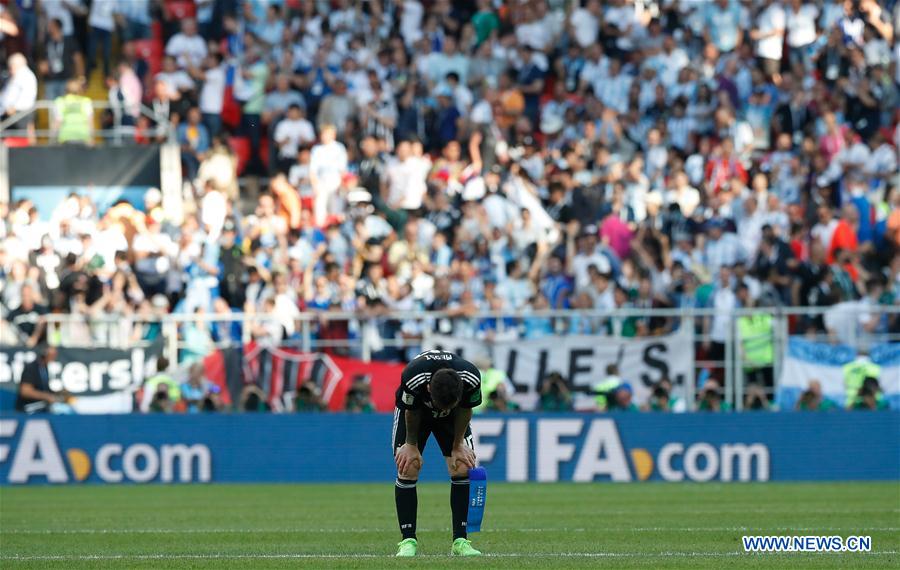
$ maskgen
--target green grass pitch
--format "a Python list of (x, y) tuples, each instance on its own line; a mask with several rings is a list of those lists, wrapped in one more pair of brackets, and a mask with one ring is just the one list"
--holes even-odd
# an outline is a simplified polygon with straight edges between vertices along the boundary
[[(419, 560), (399, 560), (392, 557), (398, 540), (391, 484), (301, 485), (112, 486), (0, 488), (0, 567), (7, 568), (382, 568), (445, 568), (465, 566), (483, 568), (750, 568), (900, 567), (900, 484), (892, 483), (786, 484), (490, 484), (483, 532), (470, 536), (486, 558), (461, 560), (448, 557), (450, 542), (449, 484), (419, 485)], [(744, 534), (787, 535), (871, 535), (872, 553), (744, 554), (739, 539)]]

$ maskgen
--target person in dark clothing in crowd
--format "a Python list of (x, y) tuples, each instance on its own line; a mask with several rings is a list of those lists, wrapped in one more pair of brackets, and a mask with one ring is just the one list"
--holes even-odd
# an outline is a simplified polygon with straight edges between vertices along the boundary
[(52, 346), (47, 346), (39, 349), (35, 360), (25, 365), (22, 375), (15, 404), (15, 410), (21, 412), (49, 412), (52, 404), (63, 402), (66, 398), (66, 394), (52, 391), (50, 385), (49, 365), (57, 359), (57, 348)]

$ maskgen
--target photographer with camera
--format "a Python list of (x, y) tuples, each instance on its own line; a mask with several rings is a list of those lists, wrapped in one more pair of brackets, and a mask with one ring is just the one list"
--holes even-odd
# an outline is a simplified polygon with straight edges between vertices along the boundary
[(643, 411), (664, 412), (671, 412), (673, 404), (669, 390), (664, 383), (661, 381), (654, 385), (651, 395)]
[(311, 380), (308, 379), (299, 387), (295, 401), (295, 412), (319, 412), (326, 411), (326, 405), (321, 398), (321, 393), (317, 385)]
[(884, 396), (877, 378), (873, 377), (866, 377), (855, 398), (848, 407), (853, 410), (886, 410), (889, 406)]
[(371, 398), (371, 376), (366, 374), (359, 374), (354, 376), (352, 384), (347, 394), (345, 406), (346, 411), (358, 413), (370, 413), (376, 411)]
[(703, 386), (698, 395), (698, 404), (697, 411), (719, 412), (730, 411), (732, 408), (730, 404), (724, 400), (721, 387), (717, 381), (709, 378)]
[(573, 407), (573, 399), (571, 391), (565, 378), (558, 372), (554, 371), (547, 375), (543, 380), (540, 387), (540, 410), (547, 412), (556, 412), (571, 411)]
[(796, 409), (800, 411), (827, 411), (837, 409), (837, 405), (831, 400), (825, 397), (822, 392), (821, 383), (815, 379), (809, 381), (807, 389), (801, 395), (796, 404)]

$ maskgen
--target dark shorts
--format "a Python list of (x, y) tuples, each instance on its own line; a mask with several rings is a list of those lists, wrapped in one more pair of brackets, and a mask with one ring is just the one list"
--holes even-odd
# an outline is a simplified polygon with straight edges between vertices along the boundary
[[(425, 409), (420, 422), (418, 437), (418, 449), (423, 452), (429, 436), (433, 435), (439, 446), (444, 457), (450, 457), (452, 452), (454, 435), (454, 426), (452, 417), (435, 418)], [(392, 451), (396, 451), (400, 447), (405, 444), (406, 438), (405, 410), (395, 408), (392, 435)], [(472, 437), (471, 425), (466, 428), (464, 442), (474, 451), (474, 444)]]
[(760, 69), (763, 73), (769, 77), (773, 76), (780, 73), (781, 61), (758, 57), (758, 65)]

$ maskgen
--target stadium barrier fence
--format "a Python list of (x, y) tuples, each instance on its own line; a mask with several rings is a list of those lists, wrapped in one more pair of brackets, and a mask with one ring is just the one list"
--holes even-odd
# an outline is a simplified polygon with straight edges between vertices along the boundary
[[(645, 396), (653, 383), (666, 376), (672, 381), (675, 394), (693, 408), (698, 387), (713, 377), (722, 383), (725, 402), (742, 411), (750, 385), (777, 397), (785, 377), (785, 360), (795, 354), (792, 347), (802, 341), (813, 342), (816, 349), (837, 356), (830, 369), (807, 369), (793, 359), (788, 374), (800, 369), (804, 378), (788, 378), (794, 400), (810, 379), (827, 380), (810, 374), (830, 375), (832, 384), (841, 382), (840, 364), (873, 349), (878, 351), (886, 372), (880, 380), (895, 407), (900, 407), (900, 336), (886, 325), (900, 317), (899, 306), (876, 306), (864, 311), (858, 304), (826, 308), (738, 309), (725, 316), (710, 309), (622, 309), (615, 311), (575, 310), (516, 313), (481, 312), (464, 316), (441, 312), (387, 312), (376, 314), (337, 312), (303, 312), (288, 318), (256, 314), (168, 314), (146, 319), (108, 315), (97, 316), (54, 314), (44, 316), (52, 342), (66, 348), (146, 349), (145, 355), (164, 353), (171, 362), (185, 362), (191, 355), (205, 357), (217, 350), (241, 349), (253, 343), (274, 350), (275, 344), (254, 334), (254, 326), (274, 322), (293, 329), (294, 334), (276, 345), (280, 348), (362, 362), (403, 362), (424, 348), (442, 347), (464, 353), (468, 358), (485, 357), (508, 375), (528, 408), (534, 403), (536, 385), (547, 372), (559, 371), (580, 389), (583, 403), (592, 385), (604, 379), (606, 364), (620, 364), (620, 375)], [(742, 338), (739, 318), (770, 314), (771, 324), (760, 337)], [(725, 319), (726, 338), (718, 353), (710, 350), (710, 319)], [(771, 343), (769, 362), (757, 363), (748, 361), (745, 349), (751, 342)], [(630, 336), (626, 328), (638, 320), (653, 323), (660, 335)], [(9, 349), (0, 356), (9, 372), (0, 374), (0, 384), (16, 380)], [(15, 327), (0, 321), (3, 345), (16, 345)], [(826, 322), (828, 333), (797, 334), (809, 323)], [(238, 359), (221, 365), (247, 369), (246, 354), (240, 350)], [(533, 321), (541, 321), (549, 334), (542, 336), (533, 334)], [(880, 324), (869, 331), (859, 323), (875, 318)], [(208, 339), (202, 346), (195, 346), (198, 331)], [(209, 334), (210, 327), (219, 331), (214, 340)], [(153, 336), (156, 341), (140, 340)], [(253, 383), (259, 378), (244, 378)]]

